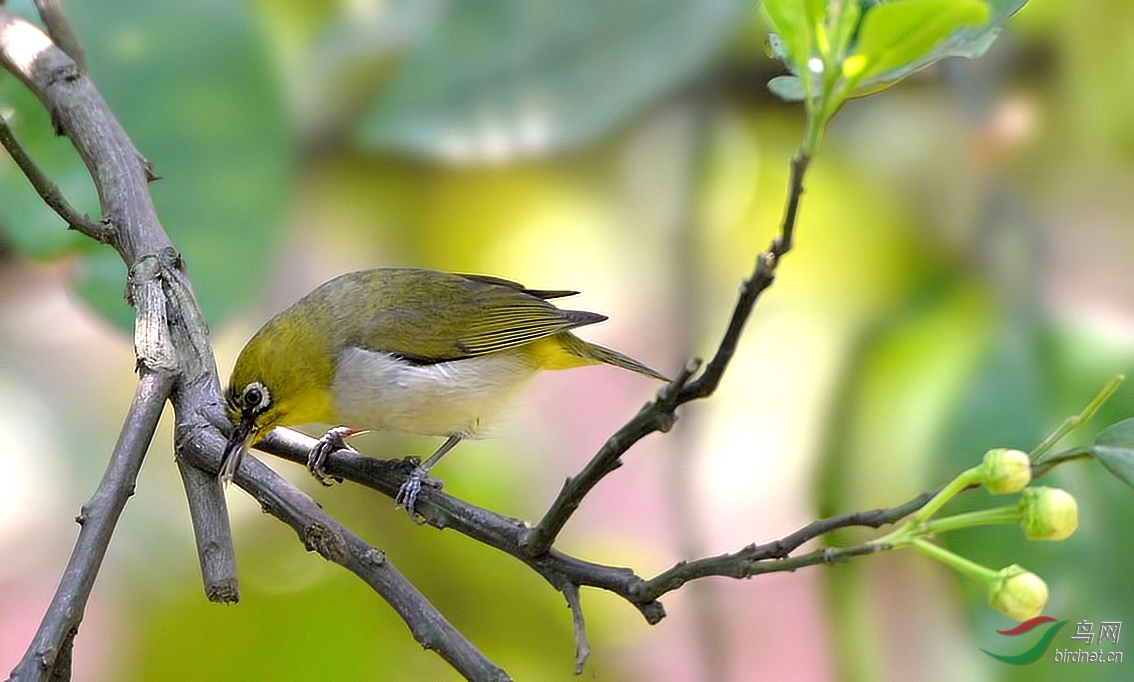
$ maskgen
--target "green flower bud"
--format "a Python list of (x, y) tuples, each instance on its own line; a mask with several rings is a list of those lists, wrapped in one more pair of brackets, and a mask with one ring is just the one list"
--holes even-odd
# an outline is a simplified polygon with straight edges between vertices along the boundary
[(1013, 564), (999, 571), (989, 590), (989, 607), (1015, 620), (1022, 621), (1037, 616), (1042, 612), (1048, 597), (1048, 590), (1046, 584), (1041, 578), (1017, 565)]
[(1031, 480), (1031, 465), (1029, 457), (1026, 453), (1018, 450), (1002, 448), (997, 448), (988, 451), (985, 455), (980, 469), (981, 473), (981, 484), (992, 494), (1008, 494), (1018, 492), (1023, 489)]
[(1020, 507), (1022, 514), (1021, 524), (1027, 537), (1032, 540), (1048, 540), (1052, 541), (1063, 540), (1072, 534), (1078, 525), (1077, 503), (1070, 494), (1060, 489), (1047, 487), (1034, 487), (1024, 490), (1021, 496)]

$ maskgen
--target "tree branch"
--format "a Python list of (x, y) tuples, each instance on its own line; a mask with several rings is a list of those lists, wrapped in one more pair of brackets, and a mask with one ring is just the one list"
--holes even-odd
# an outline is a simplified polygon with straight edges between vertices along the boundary
[[(604, 565), (579, 559), (553, 549), (534, 558), (523, 545), (527, 530), (525, 523), (471, 504), (435, 488), (424, 487), (416, 509), (428, 524), (440, 529), (449, 528), (497, 549), (528, 565), (565, 596), (574, 610), (569, 587), (588, 586), (606, 590), (622, 597), (639, 609), (649, 624), (655, 624), (665, 617), (665, 610), (658, 598), (691, 580), (712, 576), (747, 577), (761, 573), (795, 570), (800, 567), (833, 562), (876, 551), (882, 547), (834, 548), (792, 557), (792, 553), (806, 543), (836, 530), (854, 526), (876, 528), (895, 523), (921, 508), (935, 495), (937, 491), (926, 492), (897, 507), (854, 512), (815, 521), (783, 537), (767, 543), (750, 545), (732, 554), (681, 562), (653, 579), (645, 580), (628, 568)], [(324, 466), (329, 475), (366, 486), (393, 499), (413, 464), (405, 460), (380, 460), (343, 449), (329, 454)], [(256, 449), (303, 465), (316, 440), (292, 430), (277, 428), (257, 444)]]
[(69, 204), (58, 187), (34, 162), (15, 136), (4, 117), (0, 115), (0, 142), (46, 204), (52, 209), (67, 223), (68, 227), (102, 243), (109, 243), (112, 231), (109, 227), (79, 212)]
[(44, 23), (53, 42), (65, 53), (70, 56), (79, 68), (84, 72), (90, 72), (85, 53), (77, 36), (61, 5), (59, 0), (34, 0), (37, 12)]
[(32, 642), (11, 675), (11, 680), (69, 679), (73, 639), (84, 614), (86, 604), (118, 519), (134, 489), (136, 478), (175, 378), (171, 374), (150, 372), (146, 370), (139, 379), (136, 392), (103, 478), (91, 499), (82, 509), (76, 520), (81, 526), (78, 538), (57, 590)]
[[(158, 414), (168, 392), (175, 409), (178, 456), (188, 465), (215, 475), (229, 429), (207, 331), (180, 258), (158, 221), (146, 184), (152, 177), (150, 165), (138, 152), (84, 72), (37, 28), (11, 14), (0, 4), (0, 64), (16, 76), (44, 103), (58, 132), (69, 137), (90, 172), (100, 198), (108, 240), (130, 268), (130, 300), (138, 309), (135, 342), (141, 376), (171, 377), (172, 392), (162, 391), (157, 410)], [(490, 662), (442, 617), (439, 612), (390, 565), (380, 551), (369, 546), (329, 517), (311, 500), (260, 463), (249, 457), (237, 475), (237, 483), (260, 501), (266, 510), (294, 527), (307, 547), (357, 573), (399, 613), (421, 645), (436, 651), (468, 678), (478, 680), (508, 679), (505, 672)], [(69, 658), (70, 645), (90, 587), (74, 593), (61, 589), (53, 603), (64, 603), (62, 617), (53, 609), (44, 619), (54, 633), (59, 623), (70, 624), (63, 638), (36, 639), (12, 679), (43, 680), (51, 664)], [(205, 511), (210, 524), (194, 523), (199, 545), (221, 553), (231, 552), (231, 539), (221, 497), (213, 491), (190, 495), (190, 503), (213, 505)], [(64, 585), (93, 583), (98, 566), (85, 560), (74, 580), (65, 576)], [(115, 517), (98, 524), (103, 550), (113, 530)], [(88, 536), (81, 533), (76, 556), (89, 554), (82, 542)], [(131, 440), (132, 447), (144, 452), (152, 430), (140, 445)], [(216, 557), (201, 555), (204, 572)], [(195, 490), (195, 477), (185, 485)]]
[[(307, 549), (343, 566), (354, 573), (383, 597), (405, 621), (414, 637), (424, 648), (436, 651), (465, 677), (472, 680), (506, 680), (510, 678), (468, 642), (386, 558), (383, 552), (370, 546), (324, 511), (319, 505), (253, 456), (245, 456), (233, 481), (257, 500), (265, 511), (291, 526)], [(178, 450), (188, 462), (215, 475), (218, 470), (226, 438), (217, 430), (202, 422), (192, 426), (183, 422), (178, 431)], [(185, 407), (204, 405), (191, 395), (173, 398), (175, 407), (181, 402)], [(192, 410), (196, 418), (205, 417), (201, 411)]]
[(792, 158), (786, 208), (780, 234), (766, 251), (758, 255), (753, 273), (743, 284), (729, 324), (713, 358), (696, 379), (690, 379), (700, 366), (700, 360), (692, 360), (673, 381), (661, 390), (654, 401), (645, 405), (638, 414), (609, 438), (579, 474), (566, 480), (562, 489), (538, 524), (530, 530), (523, 543), (526, 551), (535, 557), (548, 551), (562, 529), (591, 489), (607, 475), (621, 466), (621, 456), (637, 441), (655, 431), (667, 432), (676, 419), (676, 409), (684, 403), (709, 397), (715, 391), (737, 348), (741, 334), (759, 296), (773, 283), (779, 262), (792, 249), (794, 229), (803, 192), (803, 180), (811, 158), (801, 153)]
[(207, 598), (215, 603), (235, 603), (239, 601), (239, 585), (235, 557), (223, 489), (216, 477), (191, 465), (178, 453), (176, 460), (188, 500), (204, 587)]

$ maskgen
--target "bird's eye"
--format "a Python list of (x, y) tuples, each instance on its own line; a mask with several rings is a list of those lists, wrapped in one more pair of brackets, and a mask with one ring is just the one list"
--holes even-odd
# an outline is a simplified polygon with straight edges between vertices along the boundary
[(263, 400), (263, 392), (256, 386), (249, 386), (244, 392), (242, 401), (245, 407), (254, 408), (260, 405)]

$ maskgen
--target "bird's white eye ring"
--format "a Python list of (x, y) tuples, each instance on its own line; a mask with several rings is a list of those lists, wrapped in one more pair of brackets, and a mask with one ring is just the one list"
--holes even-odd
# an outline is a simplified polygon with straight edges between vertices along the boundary
[(266, 388), (258, 382), (253, 382), (244, 389), (241, 399), (242, 404), (245, 409), (262, 409), (267, 407), (270, 402), (269, 394)]

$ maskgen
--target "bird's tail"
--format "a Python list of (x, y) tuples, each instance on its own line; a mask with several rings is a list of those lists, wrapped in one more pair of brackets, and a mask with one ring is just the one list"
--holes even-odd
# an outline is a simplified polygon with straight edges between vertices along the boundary
[(668, 383), (670, 379), (644, 364), (620, 352), (603, 346), (585, 341), (570, 333), (563, 333), (559, 335), (563, 349), (589, 363), (603, 363), (638, 373)]

